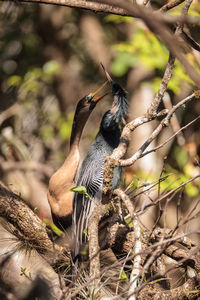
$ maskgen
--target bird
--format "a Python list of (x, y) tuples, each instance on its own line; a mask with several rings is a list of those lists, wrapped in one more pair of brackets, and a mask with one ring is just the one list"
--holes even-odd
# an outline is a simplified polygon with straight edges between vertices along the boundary
[[(121, 124), (125, 122), (128, 112), (128, 103), (126, 93), (122, 87), (112, 79), (109, 73), (103, 67), (107, 78), (111, 86), (113, 101), (112, 106), (103, 116), (99, 130), (93, 143), (90, 147), (86, 156), (81, 165), (77, 180), (77, 185), (86, 187), (87, 194), (75, 193), (73, 202), (72, 225), (75, 243), (73, 254), (72, 254), (75, 261), (78, 259), (80, 253), (81, 245), (87, 242), (87, 230), (89, 218), (101, 199), (102, 195), (103, 179), (103, 171), (106, 156), (111, 154), (115, 148), (119, 145), (121, 133)], [(113, 190), (119, 186), (121, 174), (121, 167), (115, 167), (112, 186)]]
[(72, 221), (73, 199), (73, 192), (69, 191), (75, 186), (75, 181), (80, 159), (79, 144), (82, 133), (85, 125), (91, 113), (95, 107), (98, 102), (108, 94), (106, 93), (96, 98), (95, 97), (103, 88), (107, 83), (109, 81), (106, 81), (94, 92), (87, 95), (80, 100), (77, 104), (74, 116), (70, 140), (70, 147), (68, 155), (65, 160), (61, 167), (52, 175), (49, 181), (48, 189), (47, 194), (48, 199), (51, 210), (53, 222), (59, 229), (64, 230), (71, 225)]

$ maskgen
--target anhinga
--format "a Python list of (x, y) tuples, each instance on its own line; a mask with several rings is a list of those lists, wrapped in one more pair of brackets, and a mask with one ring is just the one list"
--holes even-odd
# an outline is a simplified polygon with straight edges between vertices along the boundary
[(73, 122), (71, 135), (70, 140), (70, 148), (69, 153), (63, 164), (51, 177), (49, 182), (48, 193), (47, 193), (50, 206), (54, 223), (60, 228), (63, 229), (71, 225), (72, 218), (73, 202), (73, 193), (69, 190), (75, 186), (75, 179), (80, 159), (79, 144), (82, 132), (85, 125), (91, 113), (95, 107), (98, 101), (104, 97), (107, 93), (100, 96), (96, 98), (94, 98), (98, 92), (100, 92), (107, 82), (106, 82), (98, 88), (95, 92), (88, 95), (84, 97), (78, 102), (75, 113)]
[[(113, 81), (108, 72), (104, 69), (109, 82), (110, 82), (112, 89), (113, 103), (111, 109), (106, 112), (103, 117), (101, 122), (99, 131), (94, 142), (90, 147), (86, 157), (83, 162), (78, 176), (77, 183), (78, 186), (85, 186), (87, 190), (87, 195), (75, 193), (74, 197), (72, 221), (74, 233), (75, 243), (74, 258), (79, 254), (81, 244), (87, 241), (86, 234), (82, 232), (87, 229), (89, 218), (92, 212), (101, 199), (102, 195), (103, 175), (104, 164), (106, 156), (111, 154), (115, 148), (119, 145), (121, 130), (120, 125), (124, 120), (127, 115), (128, 109), (128, 104), (125, 91), (121, 87), (120, 85)], [(121, 173), (121, 167), (114, 168), (113, 185), (114, 190), (119, 184)]]

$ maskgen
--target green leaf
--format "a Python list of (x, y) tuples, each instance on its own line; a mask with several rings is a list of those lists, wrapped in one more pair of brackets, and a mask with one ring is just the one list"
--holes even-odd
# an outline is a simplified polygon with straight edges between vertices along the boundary
[(84, 194), (86, 198), (90, 198), (89, 194), (87, 192), (86, 187), (82, 186), (77, 186), (71, 189), (70, 190), (70, 191), (79, 193), (80, 194)]
[(50, 220), (46, 218), (44, 218), (43, 221), (44, 222), (46, 226), (50, 227), (55, 234), (59, 236), (61, 236), (63, 233), (63, 231), (62, 231)]
[(63, 230), (62, 232), (52, 221), (50, 225), (50, 226), (52, 230), (57, 236), (61, 236), (63, 234)]
[(80, 194), (87, 194), (87, 191), (85, 186), (77, 186), (71, 189), (70, 190), (70, 191), (79, 193)]
[(26, 274), (26, 267), (22, 268), (24, 267), (21, 267), (21, 271), (20, 276), (25, 276)]
[(40, 86), (39, 82), (38, 82), (35, 80), (26, 80), (28, 81), (24, 81), (20, 88), (23, 92), (23, 90), (27, 92), (36, 92), (38, 91)]
[(124, 270), (122, 270), (120, 276), (121, 274), (120, 279), (124, 280), (127, 279), (127, 276)]
[(88, 239), (88, 233), (87, 229), (84, 229), (83, 232), (83, 233)]
[(125, 221), (128, 226), (132, 228), (133, 228), (133, 224), (131, 218), (129, 217), (124, 219), (126, 220)]
[(38, 79), (40, 79), (42, 76), (43, 75), (42, 72), (41, 68), (34, 68), (32, 69), (25, 74), (24, 79), (26, 81), (30, 81)]

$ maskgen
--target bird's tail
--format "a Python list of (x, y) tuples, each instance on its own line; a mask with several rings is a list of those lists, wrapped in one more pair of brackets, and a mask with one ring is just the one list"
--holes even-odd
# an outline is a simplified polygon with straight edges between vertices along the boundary
[(87, 247), (82, 247), (82, 245), (87, 243), (88, 239), (88, 225), (89, 219), (92, 213), (99, 202), (101, 198), (102, 193), (100, 189), (100, 192), (97, 193), (94, 198), (87, 198), (83, 195), (81, 211), (77, 219), (77, 207), (76, 202), (74, 206), (73, 219), (73, 232), (75, 244), (74, 243), (73, 259), (78, 261), (79, 255), (82, 255), (81, 254), (85, 255), (87, 251), (86, 250)]

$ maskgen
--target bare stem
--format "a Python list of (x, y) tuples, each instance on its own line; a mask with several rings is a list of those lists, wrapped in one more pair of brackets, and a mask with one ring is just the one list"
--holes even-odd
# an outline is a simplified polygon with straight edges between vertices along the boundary
[(163, 128), (163, 127), (167, 127), (172, 116), (177, 109), (189, 102), (195, 97), (194, 92), (193, 94), (187, 97), (178, 103), (171, 109), (167, 115), (161, 122), (153, 132), (151, 135), (138, 150), (131, 158), (124, 160), (120, 160), (119, 162), (120, 166), (129, 166), (134, 164), (142, 155), (145, 150), (150, 144), (159, 134)]

